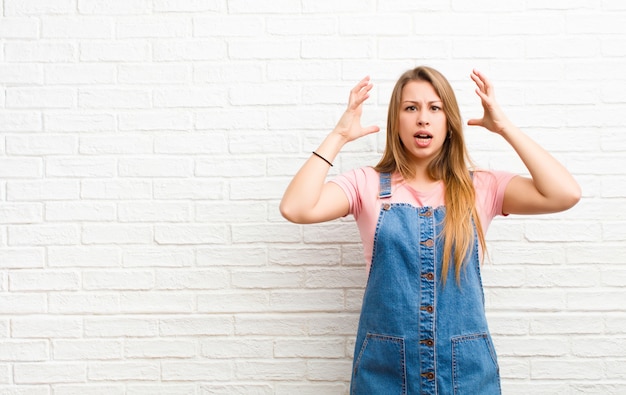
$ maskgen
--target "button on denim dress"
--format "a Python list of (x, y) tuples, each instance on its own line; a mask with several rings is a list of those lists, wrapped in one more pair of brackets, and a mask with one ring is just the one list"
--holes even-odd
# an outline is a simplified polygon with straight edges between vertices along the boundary
[(380, 198), (383, 202), (376, 227), (372, 263), (364, 296), (355, 348), (350, 392), (354, 395), (436, 394), (475, 395), (501, 394), (497, 359), (485, 316), (483, 290), (480, 275), (477, 235), (473, 249), (462, 268), (460, 285), (455, 279), (454, 265), (450, 265), (447, 282), (443, 284), (441, 278), (443, 247), (442, 231), (446, 207), (416, 207), (407, 203), (384, 202), (391, 197), (391, 179), (389, 174), (380, 174)]

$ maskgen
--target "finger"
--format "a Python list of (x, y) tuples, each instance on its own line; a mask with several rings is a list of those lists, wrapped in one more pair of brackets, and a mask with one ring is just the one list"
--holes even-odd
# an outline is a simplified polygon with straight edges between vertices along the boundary
[(370, 82), (370, 78), (371, 77), (367, 76), (357, 83), (357, 84), (352, 90), (352, 92), (356, 93), (360, 91), (365, 87), (369, 85), (371, 85)]
[(493, 93), (493, 86), (490, 81), (486, 76), (486, 75), (479, 71), (475, 69), (474, 68), (473, 72), (480, 80), (482, 83), (483, 87), (483, 91), (490, 95)]
[(471, 126), (482, 126), (482, 119), (472, 119), (468, 120), (467, 124)]
[(363, 131), (365, 135), (375, 133), (380, 131), (380, 127), (375, 125), (373, 125), (363, 129)]
[(484, 90), (484, 84), (478, 74), (477, 75), (475, 69), (470, 76), (470, 77), (474, 82), (480, 90)]

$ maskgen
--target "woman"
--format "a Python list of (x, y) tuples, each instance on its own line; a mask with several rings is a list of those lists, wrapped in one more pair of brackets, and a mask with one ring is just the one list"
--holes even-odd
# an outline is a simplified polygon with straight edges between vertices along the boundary
[(334, 129), (296, 174), (284, 194), (280, 207), (283, 216), (294, 223), (318, 223), (354, 214), (363, 242), (369, 275), (358, 329), (351, 383), (351, 394), (500, 394), (500, 387), (497, 359), (486, 322), (479, 267), (487, 227), (495, 215), (552, 213), (568, 209), (579, 201), (581, 192), (578, 184), (561, 164), (508, 120), (496, 102), (492, 85), (483, 74), (475, 70), (471, 74), (484, 110), (482, 118), (468, 120), (469, 125), (480, 126), (500, 135), (513, 147), (528, 169), (531, 179), (499, 171), (470, 171), (459, 108), (452, 88), (443, 75), (430, 67), (418, 67), (403, 74), (394, 87), (388, 111), (386, 147), (378, 166), (355, 169), (325, 183), (329, 167), (344, 144), (380, 130), (377, 126), (363, 127), (360, 121), (362, 106), (373, 86), (367, 76), (351, 90), (347, 109)]

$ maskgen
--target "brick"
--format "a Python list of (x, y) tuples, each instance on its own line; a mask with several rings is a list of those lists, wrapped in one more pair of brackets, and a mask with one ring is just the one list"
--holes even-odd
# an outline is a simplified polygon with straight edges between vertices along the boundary
[(149, 17), (131, 17), (119, 19), (115, 27), (116, 37), (122, 39), (149, 38), (178, 38), (191, 36), (191, 24), (188, 18), (174, 15), (162, 16), (156, 16), (152, 15)]
[[(9, 64), (5, 63), (5, 64), (0, 65), (0, 82), (4, 84), (42, 84), (44, 79), (44, 74), (43, 67), (40, 65), (28, 63), (17, 63)], [(3, 35), (0, 29), (0, 37)]]
[(152, 196), (152, 183), (148, 180), (144, 180), (103, 179), (105, 180), (82, 180), (80, 184), (80, 197), (86, 199), (104, 200), (115, 199), (131, 200), (142, 199), (150, 199)]
[(293, 243), (301, 241), (301, 236), (298, 225), (290, 224), (266, 224), (255, 226), (235, 224), (231, 226), (232, 237), (233, 243), (246, 243), (269, 242), (276, 242)]
[(64, 245), (73, 245), (78, 243), (79, 239), (79, 230), (77, 226), (73, 225), (15, 225), (8, 228), (8, 241), (10, 246), (41, 246)]
[(143, 84), (180, 84), (189, 81), (191, 74), (191, 70), (188, 65), (182, 64), (154, 63), (154, 64), (143, 63), (134, 65), (136, 64), (123, 65), (118, 68), (118, 81), (122, 83)]
[(11, 333), (13, 338), (38, 338), (42, 339), (53, 338), (78, 338), (82, 336), (83, 326), (82, 319), (73, 317), (52, 317), (48, 315), (35, 315), (33, 316), (13, 318), (11, 322)]
[(0, 177), (5, 178), (16, 178), (21, 179), (38, 178), (42, 176), (42, 161), (38, 158), (4, 158), (0, 160)]
[(227, 266), (255, 266), (267, 262), (267, 252), (265, 247), (240, 245), (234, 246), (214, 245), (216, 246), (200, 247), (197, 251), (197, 262), (198, 266), (212, 266), (216, 265)]
[(265, 27), (264, 18), (260, 16), (236, 15), (231, 15), (225, 18), (220, 16), (203, 16), (193, 18), (193, 33), (194, 37), (243, 37), (247, 36), (252, 37), (260, 36), (264, 33)]
[(173, 244), (177, 245), (200, 244), (221, 244), (225, 242), (229, 239), (228, 228), (222, 225), (206, 225), (185, 224), (181, 225), (158, 225), (154, 227), (154, 240), (159, 244)]
[(229, 273), (221, 270), (194, 270), (186, 269), (184, 270), (161, 270), (157, 271), (155, 288), (161, 290), (187, 290), (194, 289), (199, 290), (222, 289), (227, 288), (230, 283), (230, 278)]
[(87, 340), (81, 339), (71, 339), (69, 340), (56, 340), (52, 342), (53, 358), (61, 361), (65, 360), (69, 361), (84, 360), (105, 360), (120, 359), (123, 354), (123, 342), (120, 340), (97, 340), (91, 339)]
[(330, 338), (322, 337), (324, 338), (300, 339), (302, 338), (286, 339), (280, 339), (275, 342), (274, 349), (275, 356), (279, 358), (326, 358), (331, 359), (344, 357), (345, 340), (342, 338)]
[(351, 375), (352, 361), (348, 359), (340, 360), (323, 360), (311, 360), (307, 361), (307, 370), (306, 377), (313, 381), (347, 381)]
[[(159, 320), (159, 334), (162, 336), (195, 336), (199, 335), (206, 336), (233, 335), (233, 318), (226, 315), (218, 315), (212, 314), (210, 315), (196, 315), (172, 318), (164, 317)], [(224, 345), (229, 343), (225, 342)]]
[(119, 175), (123, 177), (184, 177), (192, 175), (193, 171), (192, 161), (186, 158), (170, 158), (163, 157), (159, 158), (149, 157), (144, 158), (135, 158), (121, 159), (118, 161)]
[(75, 11), (75, 0), (61, 0), (51, 3), (34, 0), (26, 0), (22, 1), (18, 0), (4, 0), (4, 8), (5, 15), (32, 15), (55, 14), (73, 14)]
[(113, 37), (113, 29), (114, 25), (110, 19), (100, 18), (89, 18), (59, 16), (55, 17), (46, 17), (42, 18), (41, 38), (52, 38), (57, 39), (61, 38), (84, 39), (107, 39)]
[(0, 224), (18, 224), (41, 223), (43, 219), (42, 205), (37, 203), (26, 203), (6, 204), (0, 203)]
[(270, 4), (263, 4), (256, 2), (253, 0), (233, 0), (228, 3), (228, 11), (232, 14), (252, 14), (263, 13), (268, 14), (285, 13), (290, 14), (295, 13), (299, 13), (301, 9), (300, 3), (287, 0), (280, 0), (273, 2)]
[(339, 40), (328, 38), (314, 39), (316, 40), (306, 39), (302, 41), (302, 48), (301, 50), (302, 58), (309, 59), (365, 59), (372, 56), (374, 49), (373, 41), (363, 38), (347, 38)]
[(70, 268), (75, 267), (121, 267), (121, 255), (119, 247), (109, 246), (102, 246), (76, 247), (78, 246), (58, 247), (54, 246), (47, 248), (47, 262), (50, 267), (66, 267)]
[(228, 381), (233, 379), (234, 375), (233, 363), (227, 360), (221, 361), (175, 361), (163, 362), (161, 365), (161, 377), (164, 382), (173, 381), (207, 381), (211, 382), (220, 381)]
[(34, 156), (55, 155), (66, 155), (76, 153), (77, 140), (74, 136), (56, 135), (21, 135), (19, 136), (6, 136), (6, 152), (10, 155)]
[(159, 41), (153, 44), (153, 60), (160, 62), (185, 61), (207, 61), (226, 60), (228, 52), (227, 44), (221, 40), (196, 39), (198, 40), (175, 40)]
[(93, 15), (91, 14), (106, 15), (133, 15), (148, 14), (151, 9), (150, 1), (146, 0), (129, 0), (122, 3), (112, 0), (78, 0), (78, 11), (82, 14)]
[(137, 340), (132, 340), (125, 342), (124, 349), (124, 356), (127, 358), (164, 358), (193, 358), (197, 353), (197, 345), (195, 340), (148, 340), (141, 339)]
[(104, 158), (92, 157), (88, 158), (74, 157), (59, 157), (57, 158), (49, 158), (46, 162), (46, 166), (45, 171), (47, 176), (51, 177), (78, 178), (114, 177), (117, 173), (117, 164), (115, 160), (110, 158)]
[(156, 180), (153, 182), (154, 194), (154, 199), (165, 200), (177, 200), (181, 199), (198, 200), (219, 200), (224, 198), (225, 194), (225, 185), (223, 180), (213, 179), (206, 180), (190, 179), (173, 179), (171, 180)]
[(121, 308), (123, 312), (136, 314), (145, 313), (189, 313), (193, 311), (195, 306), (195, 299), (193, 294), (168, 292), (152, 292), (130, 291), (122, 294), (120, 300)]
[(53, 293), (48, 299), (48, 312), (54, 314), (114, 314), (120, 312), (120, 296), (111, 294), (77, 293)]
[(77, 52), (75, 47), (72, 43), (54, 42), (42, 42), (38, 41), (28, 42), (18, 42), (12, 41), (4, 44), (5, 56), (5, 60), (9, 62), (74, 62), (77, 57)]
[(11, 17), (5, 12), (2, 26), (0, 26), (0, 37), (11, 39), (36, 39), (39, 34), (39, 22), (37, 18), (31, 17), (23, 17), (21, 16)]
[(22, 341), (20, 340), (0, 341), (0, 361), (26, 362), (46, 361), (49, 357), (47, 341), (42, 340)]
[(149, 244), (153, 239), (153, 234), (152, 227), (148, 225), (115, 224), (107, 225), (83, 225), (81, 239), (84, 244)]
[(160, 136), (155, 138), (154, 147), (155, 152), (159, 154), (202, 154), (206, 155), (227, 153), (227, 143), (223, 135), (219, 133), (212, 132), (201, 134), (185, 134), (177, 136)]
[[(251, 63), (243, 62), (213, 63), (197, 63), (193, 65), (193, 81), (196, 83), (227, 83), (232, 80), (252, 82), (257, 82), (264, 78), (265, 72), (264, 66), (258, 62)], [(215, 112), (215, 116), (225, 113), (223, 117), (234, 110), (227, 108), (223, 108)], [(251, 108), (246, 108), (246, 115), (252, 114), (258, 112)], [(240, 121), (244, 121), (246, 117), (242, 117)], [(225, 52), (220, 58), (226, 56)], [(200, 57), (194, 50), (193, 53)], [(211, 56), (211, 54), (205, 56)]]
[[(226, 157), (204, 157), (196, 160), (195, 175), (202, 177), (247, 177), (264, 176), (266, 173), (266, 159), (259, 157), (248, 157), (229, 159)], [(218, 140), (217, 144), (219, 147), (220, 143)]]
[(373, 11), (375, 6), (373, 1), (369, 0), (360, 2), (355, 0), (345, 1), (340, 4), (327, 0), (316, 1), (308, 0), (304, 0), (302, 6), (304, 13), (350, 13), (357, 9), (368, 10)]
[(239, 178), (230, 182), (230, 198), (233, 200), (248, 200), (252, 196), (256, 200), (267, 200), (280, 199), (282, 196), (287, 186), (287, 182), (282, 179), (267, 178), (262, 180), (258, 179), (249, 179)]
[(42, 384), (65, 383), (77, 383), (85, 381), (87, 374), (87, 367), (85, 363), (66, 362), (62, 363), (48, 362), (40, 363), (23, 363), (15, 364), (14, 369), (14, 379), (16, 384)]
[(158, 318), (150, 317), (142, 317), (136, 316), (134, 317), (87, 317), (84, 321), (84, 336), (88, 338), (96, 337), (101, 338), (132, 337), (154, 337), (158, 335), (159, 331), (159, 322)]
[(218, 0), (189, 0), (183, 3), (176, 0), (154, 0), (153, 3), (154, 11), (159, 12), (193, 12), (216, 11), (224, 11), (222, 2)]
[(273, 340), (268, 338), (264, 339), (250, 338), (239, 339), (235, 338), (233, 339), (216, 337), (204, 339), (200, 341), (200, 353), (202, 357), (213, 359), (231, 359), (233, 355), (237, 355), (243, 358), (272, 358), (275, 354), (275, 344)]
[(9, 273), (9, 290), (13, 292), (28, 291), (67, 291), (80, 289), (80, 278), (76, 272), (62, 271), (51, 271), (18, 271)]
[(108, 42), (104, 41), (100, 42), (96, 41), (92, 42), (86, 41), (80, 44), (78, 57), (80, 61), (87, 62), (139, 62), (148, 60), (150, 57), (150, 47), (148, 42), (141, 40), (126, 40), (121, 42), (113, 41)]
[(23, 109), (34, 108), (71, 108), (75, 106), (76, 100), (76, 95), (74, 89), (60, 88), (7, 88), (6, 93), (6, 108), (19, 108)]
[(154, 287), (155, 282), (153, 273), (146, 271), (129, 270), (121, 271), (100, 271), (86, 270), (82, 272), (82, 288), (86, 290), (98, 290), (102, 291), (113, 290), (148, 290)]
[(178, 246), (170, 248), (162, 246), (150, 248), (150, 247), (143, 246), (138, 248), (125, 248), (123, 254), (123, 267), (187, 267), (192, 266), (195, 259), (193, 251), (182, 249)]
[(79, 152), (82, 154), (94, 155), (105, 154), (149, 154), (153, 152), (154, 140), (152, 136), (140, 134), (126, 133), (122, 135), (105, 134), (103, 133), (95, 136), (81, 136), (79, 139)]
[(171, 202), (123, 202), (118, 205), (118, 218), (120, 222), (187, 222), (191, 217), (191, 205)]
[[(111, 131), (115, 129), (115, 117), (110, 114), (98, 114), (85, 112), (79, 113), (68, 113), (44, 114), (44, 120), (46, 131), (53, 132), (94, 132)], [(79, 105), (80, 107), (81, 94), (79, 91)]]
[(81, 108), (91, 109), (114, 108), (151, 108), (151, 93), (147, 90), (133, 89), (87, 88), (79, 90), (78, 101), (78, 106)]
[(218, 292), (204, 293), (197, 296), (197, 311), (204, 313), (239, 313), (263, 311), (268, 311), (270, 306), (270, 297), (267, 290), (251, 290), (247, 291), (241, 290), (242, 291), (224, 292)]
[(53, 390), (59, 395), (81, 395), (85, 394), (96, 395), (125, 395), (124, 385), (118, 384), (105, 385), (101, 384), (97, 385), (81, 384), (56, 384)]
[(31, 247), (17, 248), (9, 248), (3, 247), (0, 251), (0, 267), (4, 269), (22, 269), (43, 268), (45, 259), (44, 254), (44, 249), (42, 248)]
[(154, 361), (148, 361), (134, 362), (124, 361), (122, 362), (94, 362), (89, 364), (87, 376), (90, 381), (115, 381), (144, 380), (153, 381), (159, 379), (159, 363)]
[(305, 274), (302, 270), (272, 270), (265, 269), (261, 270), (233, 270), (231, 273), (232, 285), (239, 289), (266, 289), (289, 288), (299, 288), (304, 284)]
[(161, 131), (165, 130), (172, 131), (189, 131), (192, 127), (191, 117), (188, 113), (162, 110), (157, 112), (151, 110), (144, 112), (140, 112), (124, 113), (119, 115), (119, 129), (123, 131)]
[(306, 370), (306, 362), (303, 360), (295, 359), (290, 361), (272, 360), (242, 361), (235, 362), (236, 377), (241, 380), (270, 380), (279, 378), (283, 380), (288, 380), (297, 378), (303, 376)]
[(577, 380), (586, 379), (592, 379), (603, 376), (603, 362), (596, 360), (592, 360), (560, 359), (549, 360), (536, 358), (531, 365), (531, 379), (548, 379), (558, 377), (561, 379), (573, 379)]
[(276, 391), (271, 393), (278, 395), (288, 395), (296, 392), (301, 395), (333, 394), (337, 394), (337, 395), (346, 393), (349, 389), (349, 383), (336, 383), (314, 382), (304, 382), (302, 383), (280, 383), (276, 385)]
[(193, 384), (165, 384), (161, 383), (157, 385), (145, 384), (128, 384), (124, 393), (124, 395), (132, 395), (153, 394), (164, 395), (187, 394), (193, 394), (196, 390), (196, 386)]

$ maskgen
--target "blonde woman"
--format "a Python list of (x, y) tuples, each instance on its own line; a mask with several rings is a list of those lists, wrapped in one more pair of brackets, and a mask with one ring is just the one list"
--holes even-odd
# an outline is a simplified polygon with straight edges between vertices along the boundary
[(378, 165), (353, 170), (325, 182), (329, 167), (344, 145), (363, 136), (380, 131), (378, 126), (361, 126), (362, 106), (373, 86), (367, 76), (351, 90), (347, 109), (334, 129), (299, 170), (284, 193), (280, 208), (282, 215), (291, 222), (307, 224), (327, 221), (352, 214), (356, 220), (364, 246), (368, 276), (357, 335), (351, 382), (351, 394), (500, 394), (499, 370), (485, 315), (483, 291), (480, 276), (480, 257), (485, 248), (484, 234), (495, 215), (552, 213), (568, 209), (579, 201), (581, 192), (578, 184), (559, 162), (509, 121), (496, 102), (492, 85), (482, 73), (474, 70), (471, 75), (484, 110), (482, 118), (468, 120), (469, 125), (480, 126), (500, 135), (512, 146), (526, 166), (531, 177), (527, 178), (500, 171), (470, 170), (459, 107), (450, 84), (442, 74), (430, 67), (418, 67), (403, 73), (394, 87), (388, 110), (386, 147)]

